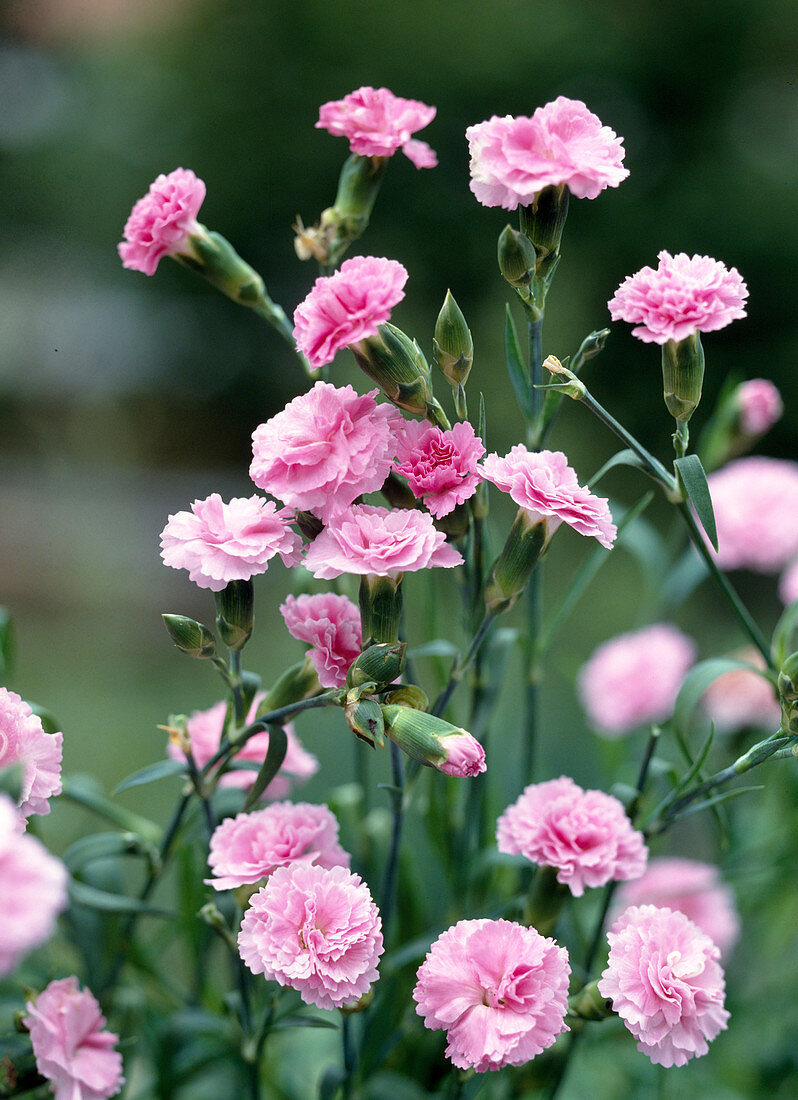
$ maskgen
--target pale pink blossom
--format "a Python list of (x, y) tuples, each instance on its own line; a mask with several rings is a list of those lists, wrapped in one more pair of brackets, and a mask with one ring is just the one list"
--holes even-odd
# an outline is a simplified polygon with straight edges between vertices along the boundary
[(294, 334), (299, 350), (305, 354), (312, 368), (317, 369), (332, 361), (339, 350), (376, 334), (379, 326), (389, 320), (392, 308), (403, 298), (408, 272), (398, 261), (377, 257), (357, 256), (344, 261), (339, 270), (332, 275), (318, 278), (308, 295), (297, 307), (294, 314)]
[(506, 809), (497, 822), (497, 843), (500, 851), (523, 856), (538, 865), (557, 869), (557, 881), (569, 888), (574, 896), (582, 896), (586, 887), (600, 887), (611, 881), (634, 879), (644, 872), (648, 853), (642, 833), (634, 829), (621, 802), (614, 797), (597, 790), (584, 790), (568, 777), (561, 778), (527, 786), (517, 801)]
[(702, 697), (702, 708), (717, 730), (725, 732), (735, 732), (748, 727), (774, 731), (780, 727), (781, 709), (776, 697), (774, 686), (763, 673), (766, 669), (764, 659), (757, 649), (749, 647), (733, 656), (752, 664), (753, 669), (739, 668), (722, 674), (712, 681)]
[(597, 985), (601, 995), (611, 1000), (615, 1011), (638, 1042), (638, 1050), (648, 1056), (653, 1063), (668, 1067), (684, 1065), (690, 1058), (708, 1053), (708, 1043), (726, 1028), (729, 1014), (724, 1007), (725, 984), (717, 945), (683, 914), (671, 909), (645, 905), (627, 909), (615, 922), (608, 936), (610, 947), (608, 965)]
[(440, 738), (441, 749), (446, 752), (446, 760), (434, 766), (443, 773), (456, 778), (472, 778), (486, 771), (487, 766), (484, 749), (478, 740), (466, 731), (461, 730), (457, 732)]
[(643, 875), (634, 881), (622, 884), (614, 896), (618, 913), (631, 906), (652, 905), (676, 910), (684, 914), (710, 938), (723, 955), (727, 954), (739, 936), (740, 922), (732, 892), (728, 886), (722, 883), (717, 866), (691, 859), (672, 857), (663, 857), (651, 861)]
[(397, 442), (396, 459), (393, 469), (405, 477), (414, 496), (423, 500), (430, 513), (437, 518), (445, 516), (475, 493), (481, 480), (477, 464), (485, 453), (485, 448), (468, 421), (456, 423), (452, 429), (444, 430), (423, 421), (404, 421), (404, 429)]
[(448, 1042), (445, 1054), (459, 1069), (474, 1068), (478, 1073), (526, 1063), (554, 1043), (557, 1036), (568, 1029), (565, 1023), (570, 969), (567, 951), (534, 929), (505, 920), (474, 919), (460, 921), (436, 939), (419, 969), (413, 996), (426, 1027), (433, 1030), (446, 1029)]
[(320, 116), (315, 128), (323, 128), (335, 136), (345, 136), (349, 141), (351, 153), (368, 157), (389, 157), (400, 148), (417, 168), (433, 167), (438, 163), (435, 153), (425, 142), (410, 138), (413, 133), (426, 127), (435, 117), (436, 109), (418, 101), (405, 99), (396, 96), (386, 88), (375, 89), (366, 85), (347, 95), (343, 99), (326, 103), (320, 109)]
[(741, 432), (749, 436), (760, 436), (769, 430), (783, 415), (783, 404), (779, 391), (772, 381), (760, 377), (741, 383), (736, 391), (736, 401), (739, 412)]
[(326, 1009), (353, 1004), (363, 996), (378, 977), (377, 964), (383, 948), (380, 916), (368, 888), (359, 877), (340, 866), (325, 868), (304, 863), (278, 867), (252, 900), (243, 920), (238, 940), (241, 957), (252, 972), (297, 990), (305, 1003)]
[(263, 809), (224, 820), (215, 830), (211, 838), (208, 862), (214, 877), (205, 881), (217, 890), (227, 890), (256, 883), (272, 874), (277, 867), (301, 862), (329, 868), (335, 866), (349, 867), (350, 857), (338, 841), (339, 824), (327, 806), (302, 803), (278, 802)]
[(531, 204), (538, 193), (546, 187), (564, 184), (575, 197), (594, 199), (606, 186), (616, 187), (630, 173), (623, 166), (623, 141), (580, 101), (560, 96), (556, 100), (536, 109), (531, 117), (495, 116), (466, 130), (470, 153), (471, 190), (482, 205), (513, 210), (519, 206)]
[(247, 580), (266, 571), (269, 561), (278, 553), (287, 566), (298, 564), (301, 539), (289, 526), (293, 518), (293, 512), (287, 509), (278, 510), (276, 503), (254, 496), (247, 498), (234, 498), (226, 505), (218, 493), (214, 493), (205, 499), (195, 501), (191, 506), (191, 512), (182, 511), (170, 516), (161, 536), (161, 555), (165, 565), (178, 569), (187, 569), (191, 580), (199, 586), (218, 593), (232, 580)]
[(716, 559), (721, 570), (748, 569), (764, 574), (780, 571), (798, 555), (798, 525), (794, 517), (798, 515), (798, 463), (761, 456), (753, 456), (735, 460), (709, 476), (708, 481), (715, 513), (719, 548)]
[(353, 505), (349, 509), (334, 516), (328, 525), (307, 548), (304, 566), (318, 578), (331, 579), (342, 574), (372, 575), (397, 577), (406, 572), (432, 567), (451, 567), (462, 564), (462, 555), (446, 543), (445, 535), (436, 529), (429, 514), (410, 509), (393, 510), (367, 505)]
[(253, 434), (253, 458), (249, 473), (255, 484), (290, 507), (314, 512), (325, 521), (333, 512), (346, 507), (361, 495), (379, 489), (388, 475), (395, 452), (397, 435), (401, 430), (403, 418), (393, 406), (375, 402), (376, 389), (359, 396), (352, 386), (338, 387), (320, 380), (306, 393), (289, 402), (285, 409), (257, 428)]
[(43, 815), (50, 813), (49, 799), (61, 793), (62, 733), (48, 734), (44, 729), (41, 720), (16, 693), (0, 687), (0, 769), (21, 765), (22, 779), (18, 814), (23, 820), (32, 814)]
[(631, 332), (643, 342), (664, 344), (670, 340), (678, 342), (698, 332), (715, 331), (746, 315), (745, 304), (748, 294), (747, 288), (736, 268), (727, 269), (723, 263), (707, 256), (680, 254), (673, 256), (663, 249), (658, 255), (659, 264), (656, 270), (646, 267), (624, 280), (608, 304), (612, 319), (625, 321), (637, 325)]
[(56, 1100), (105, 1100), (118, 1094), (124, 1083), (121, 1054), (114, 1049), (119, 1037), (106, 1030), (106, 1021), (94, 996), (88, 989), (80, 990), (77, 977), (54, 980), (31, 1002), (26, 1005), (29, 1014), (23, 1021), (30, 1032), (37, 1068), (50, 1083)]
[(162, 256), (190, 252), (189, 237), (202, 231), (196, 219), (206, 193), (205, 184), (190, 170), (178, 168), (167, 175), (161, 173), (151, 185), (147, 194), (137, 201), (124, 227), (125, 240), (117, 246), (124, 267), (140, 271), (147, 275), (153, 275)]
[(68, 875), (64, 865), (47, 851), (39, 840), (20, 831), (17, 808), (6, 794), (0, 793), (0, 937), (0, 978), (10, 974), (23, 956), (50, 938), (54, 932), (58, 914), (66, 908)]
[(505, 492), (536, 521), (546, 519), (548, 541), (562, 522), (569, 524), (580, 534), (594, 537), (604, 547), (611, 548), (617, 534), (607, 499), (596, 496), (578, 484), (576, 473), (569, 465), (565, 453), (548, 451), (529, 452), (524, 444), (516, 444), (503, 459), (494, 453), (487, 456), (480, 467), (483, 476)]
[(783, 603), (788, 604), (798, 599), (798, 557), (787, 568), (780, 577), (779, 588), (779, 594)]
[(360, 610), (347, 596), (330, 593), (295, 596), (289, 595), (279, 609), (291, 636), (312, 646), (308, 653), (315, 667), (321, 687), (339, 688), (345, 685), (349, 667), (361, 652), (362, 639)]
[(619, 635), (600, 645), (592, 654), (578, 674), (578, 688), (581, 701), (592, 726), (603, 736), (616, 737), (649, 723), (662, 721), (670, 716), (683, 679), (696, 660), (697, 652), (694, 642), (671, 623), (659, 623), (639, 630)]

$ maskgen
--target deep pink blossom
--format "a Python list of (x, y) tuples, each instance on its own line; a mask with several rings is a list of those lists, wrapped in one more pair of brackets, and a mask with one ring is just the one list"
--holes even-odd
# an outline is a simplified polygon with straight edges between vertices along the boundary
[(0, 769), (20, 765), (22, 769), (22, 782), (18, 814), (24, 819), (33, 814), (43, 815), (51, 812), (48, 799), (61, 793), (62, 732), (47, 734), (40, 719), (16, 693), (0, 687)]
[(358, 876), (339, 866), (328, 868), (302, 863), (277, 868), (253, 899), (243, 919), (238, 941), (241, 957), (252, 972), (297, 990), (305, 1003), (327, 1009), (355, 1003), (366, 993), (378, 976), (377, 964), (383, 948), (380, 916), (367, 887)]
[(768, 379), (757, 378), (741, 383), (736, 391), (736, 399), (740, 420), (740, 428), (743, 433), (750, 436), (760, 436), (769, 430), (783, 415), (783, 404), (778, 388)]
[(361, 652), (362, 638), (360, 612), (357, 606), (345, 596), (332, 593), (295, 596), (289, 595), (279, 609), (291, 636), (312, 646), (308, 653), (315, 667), (321, 686), (327, 688), (339, 688), (345, 685), (349, 667)]
[(423, 500), (430, 513), (437, 518), (447, 515), (475, 493), (481, 480), (477, 464), (486, 451), (480, 438), (475, 435), (472, 425), (467, 421), (456, 423), (453, 428), (445, 431), (424, 421), (404, 421), (404, 430), (397, 443), (395, 470), (406, 478), (414, 497)]
[(137, 201), (124, 227), (124, 240), (117, 247), (125, 268), (137, 270), (153, 276), (161, 257), (191, 250), (187, 238), (202, 231), (196, 220), (206, 192), (205, 184), (190, 170), (179, 168), (166, 175), (162, 174), (151, 184), (148, 193)]
[(597, 647), (578, 674), (578, 686), (580, 698), (592, 726), (604, 736), (613, 737), (629, 732), (644, 724), (661, 721), (670, 716), (681, 684), (687, 672), (696, 660), (697, 651), (694, 642), (670, 623), (659, 623), (642, 629), (617, 636)]
[(193, 502), (190, 512), (182, 511), (170, 516), (161, 536), (162, 557), (165, 564), (174, 568), (188, 569), (191, 580), (200, 587), (219, 592), (232, 580), (247, 580), (266, 571), (269, 561), (278, 553), (287, 566), (298, 564), (301, 539), (289, 526), (294, 513), (287, 509), (278, 510), (275, 503), (258, 497), (234, 498), (226, 505), (218, 494), (213, 493), (208, 498)]
[(798, 557), (785, 569), (780, 579), (779, 586), (779, 596), (786, 605), (798, 599)]
[(30, 1032), (37, 1068), (50, 1083), (56, 1100), (105, 1100), (118, 1094), (124, 1083), (121, 1054), (114, 1049), (119, 1037), (105, 1030), (106, 1021), (95, 998), (88, 989), (80, 990), (77, 978), (69, 977), (51, 982), (34, 1000), (26, 1005), (29, 1014), (23, 1021)]
[(379, 326), (389, 320), (392, 308), (404, 297), (404, 286), (409, 274), (400, 262), (384, 258), (359, 256), (344, 261), (339, 270), (330, 276), (317, 278), (310, 292), (294, 312), (294, 334), (299, 350), (305, 354), (312, 368), (317, 369), (332, 361), (339, 350), (376, 334)]
[(427, 1028), (447, 1030), (446, 1056), (460, 1069), (474, 1068), (479, 1073), (525, 1063), (553, 1044), (557, 1036), (568, 1029), (565, 1023), (570, 969), (567, 951), (535, 930), (506, 920), (461, 920), (436, 939), (418, 971), (413, 997)]
[(302, 803), (277, 802), (261, 810), (226, 819), (215, 830), (210, 841), (209, 865), (215, 877), (205, 880), (217, 890), (227, 890), (256, 883), (272, 874), (277, 867), (301, 862), (329, 868), (335, 866), (349, 867), (350, 857), (338, 841), (339, 824), (327, 806)]
[(467, 731), (461, 731), (440, 738), (441, 748), (447, 753), (446, 758), (442, 763), (435, 765), (439, 771), (452, 777), (461, 778), (472, 778), (486, 771), (487, 766), (484, 749), (478, 740)]
[(446, 543), (445, 535), (435, 529), (431, 516), (420, 511), (403, 509), (395, 510), (365, 505), (355, 505), (336, 515), (307, 549), (303, 565), (318, 578), (331, 579), (345, 573), (397, 577), (406, 572), (432, 567), (452, 567), (463, 563), (462, 555)]
[(698, 332), (715, 331), (746, 315), (744, 306), (749, 292), (736, 268), (727, 269), (724, 264), (707, 256), (680, 254), (673, 256), (663, 249), (658, 255), (659, 264), (656, 270), (646, 267), (624, 280), (608, 304), (612, 319), (625, 321), (637, 325), (631, 332), (643, 342), (663, 344), (670, 340), (678, 342)]
[(684, 1065), (690, 1058), (707, 1053), (708, 1043), (726, 1028), (729, 1014), (724, 1007), (725, 983), (717, 945), (683, 914), (672, 909), (645, 905), (628, 909), (616, 920), (608, 937), (610, 948), (608, 965), (597, 985), (601, 995), (612, 1000), (613, 1008), (638, 1042), (638, 1049), (654, 1063), (668, 1067)]
[(531, 204), (535, 196), (546, 187), (564, 184), (575, 197), (593, 199), (607, 186), (616, 187), (630, 173), (623, 166), (623, 141), (580, 101), (561, 97), (537, 109), (531, 117), (495, 116), (466, 130), (470, 153), (471, 190), (482, 205), (513, 210), (519, 206)]
[(778, 572), (798, 555), (798, 525), (793, 518), (798, 514), (798, 463), (761, 456), (753, 456), (736, 460), (710, 475), (708, 479), (716, 520), (719, 549), (716, 560), (721, 569), (748, 569), (764, 573)]
[(400, 147), (417, 168), (433, 167), (438, 163), (435, 153), (425, 142), (410, 138), (413, 133), (426, 127), (435, 117), (436, 109), (417, 101), (397, 97), (386, 88), (375, 89), (366, 85), (340, 99), (323, 104), (316, 127), (325, 129), (335, 136), (345, 136), (349, 141), (351, 153), (369, 157), (390, 157)]
[(598, 497), (579, 485), (574, 471), (568, 464), (566, 456), (561, 452), (547, 451), (529, 452), (524, 444), (516, 444), (503, 459), (494, 453), (487, 456), (480, 467), (483, 476), (509, 495), (536, 520), (545, 519), (547, 523), (547, 542), (562, 522), (569, 524), (580, 534), (595, 537), (603, 547), (611, 548), (617, 533), (606, 498)]
[(338, 387), (320, 380), (306, 393), (289, 402), (285, 409), (257, 428), (253, 434), (253, 458), (249, 474), (256, 485), (292, 508), (314, 512), (325, 520), (334, 512), (346, 507), (360, 495), (380, 489), (389, 472), (404, 418), (391, 404), (378, 405), (374, 400), (377, 390), (359, 396), (352, 386)]
[(735, 732), (748, 727), (774, 731), (780, 727), (781, 709), (777, 700), (773, 684), (761, 673), (765, 671), (765, 660), (756, 648), (748, 647), (734, 656), (751, 664), (753, 669), (739, 668), (722, 674), (712, 681), (701, 699), (704, 712), (718, 730), (725, 732)]

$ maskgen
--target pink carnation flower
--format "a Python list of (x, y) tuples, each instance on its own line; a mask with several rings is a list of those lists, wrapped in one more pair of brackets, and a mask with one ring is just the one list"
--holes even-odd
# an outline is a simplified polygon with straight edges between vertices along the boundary
[(29, 1015), (22, 1021), (29, 1030), (38, 1071), (50, 1082), (56, 1100), (105, 1100), (118, 1094), (124, 1084), (121, 1055), (114, 1048), (119, 1036), (105, 1030), (106, 1021), (95, 998), (88, 989), (80, 990), (76, 977), (52, 981), (34, 1000), (26, 1005)]
[(663, 249), (658, 255), (659, 263), (656, 270), (646, 267), (626, 278), (608, 304), (612, 319), (625, 321), (637, 325), (631, 332), (643, 342), (664, 344), (670, 340), (678, 342), (698, 332), (715, 331), (746, 315), (744, 305), (749, 292), (736, 268), (727, 269), (724, 264), (707, 256), (680, 254), (673, 256)]
[(781, 599), (786, 605), (798, 599), (798, 558), (787, 567), (782, 575), (779, 584), (779, 594)]
[(710, 475), (708, 479), (716, 520), (719, 549), (716, 559), (719, 567), (725, 570), (748, 569), (764, 573), (777, 572), (798, 555), (798, 523), (793, 519), (798, 513), (798, 463), (761, 456), (754, 456), (736, 460)]
[(218, 494), (214, 493), (204, 500), (193, 502), (190, 512), (182, 511), (170, 516), (161, 536), (162, 558), (165, 564), (176, 569), (187, 569), (191, 580), (200, 587), (219, 592), (232, 580), (247, 580), (266, 571), (269, 561), (278, 553), (287, 566), (298, 564), (301, 539), (289, 526), (294, 514), (287, 509), (277, 510), (276, 503), (256, 497), (234, 498), (226, 505)]
[(31, 707), (15, 693), (0, 686), (0, 770), (19, 764), (22, 768), (22, 784), (18, 814), (24, 819), (33, 814), (44, 815), (50, 812), (49, 799), (61, 792), (62, 733), (47, 734), (40, 719), (32, 711)]
[(344, 686), (350, 665), (360, 655), (362, 642), (360, 611), (346, 596), (331, 593), (312, 595), (288, 596), (280, 609), (291, 637), (310, 644), (309, 655), (315, 667), (321, 687), (339, 688)]
[(479, 741), (467, 731), (461, 730), (460, 732), (442, 736), (439, 741), (441, 749), (446, 752), (446, 760), (434, 766), (443, 773), (456, 778), (472, 778), (486, 771), (487, 767), (484, 749)]
[(620, 801), (598, 790), (584, 791), (567, 776), (555, 780), (527, 786), (517, 801), (506, 809), (497, 822), (497, 843), (500, 851), (523, 856), (537, 865), (558, 868), (557, 881), (569, 888), (574, 896), (581, 897), (586, 887), (600, 887), (611, 881), (634, 879), (644, 872), (648, 853), (642, 834), (633, 828)]
[(740, 923), (732, 893), (728, 886), (721, 883), (717, 867), (692, 859), (666, 857), (652, 860), (644, 874), (633, 882), (623, 884), (616, 893), (617, 909), (621, 911), (631, 906), (651, 905), (680, 911), (708, 936), (725, 956), (739, 937)]
[(204, 881), (221, 891), (253, 884), (267, 877), (278, 867), (300, 862), (328, 868), (335, 866), (349, 867), (350, 856), (340, 845), (338, 839), (339, 826), (335, 817), (326, 805), (280, 802), (251, 813), (243, 813), (223, 821), (214, 832), (210, 843), (209, 864), (215, 877)]
[(466, 131), (470, 152), (471, 190), (482, 205), (510, 210), (532, 203), (536, 195), (546, 187), (564, 184), (575, 197), (593, 199), (607, 186), (616, 187), (630, 173), (622, 165), (624, 151), (621, 139), (580, 101), (560, 96), (555, 101), (536, 109), (532, 117), (493, 116), (490, 120), (469, 127)]
[(668, 1067), (684, 1065), (692, 1057), (707, 1053), (709, 1041), (726, 1028), (729, 1014), (724, 1007), (725, 983), (717, 945), (681, 912), (646, 905), (627, 909), (615, 922), (608, 936), (610, 948), (608, 965), (597, 985), (601, 995), (612, 1000), (614, 1009), (638, 1042), (638, 1050), (648, 1056), (653, 1063)]
[(414, 496), (423, 500), (430, 513), (437, 518), (445, 516), (475, 493), (482, 479), (476, 464), (486, 451), (468, 421), (455, 424), (452, 429), (444, 431), (423, 421), (405, 421), (403, 433), (397, 441), (397, 460), (392, 468), (405, 477)]
[(503, 459), (494, 453), (486, 457), (481, 468), (483, 476), (509, 495), (536, 520), (545, 519), (547, 523), (547, 542), (562, 522), (566, 522), (580, 534), (595, 537), (603, 547), (611, 548), (617, 534), (607, 500), (594, 495), (587, 489), (579, 486), (576, 475), (562, 452), (547, 451), (531, 452), (522, 444), (516, 444)]
[(766, 677), (753, 670), (758, 668), (764, 673), (765, 665), (763, 657), (753, 646), (734, 655), (754, 666), (751, 670), (743, 668), (724, 673), (711, 682), (702, 699), (703, 710), (718, 730), (725, 732), (735, 732), (748, 727), (777, 731), (781, 720), (781, 709), (776, 697), (773, 685)]
[(435, 117), (436, 109), (417, 101), (397, 97), (386, 88), (375, 89), (366, 85), (337, 101), (332, 101), (322, 105), (316, 127), (325, 129), (335, 136), (344, 136), (349, 140), (351, 153), (368, 157), (390, 157), (399, 147), (417, 168), (434, 167), (438, 162), (434, 152), (425, 142), (411, 139), (413, 133), (426, 127)]
[(202, 231), (196, 219), (206, 193), (205, 184), (190, 170), (179, 168), (166, 175), (161, 174), (151, 185), (148, 193), (136, 202), (124, 228), (124, 240), (117, 247), (124, 266), (153, 276), (161, 257), (189, 251), (188, 238)]
[(416, 510), (395, 510), (365, 505), (353, 505), (347, 510), (336, 515), (307, 549), (303, 565), (318, 578), (331, 579), (345, 573), (397, 577), (408, 571), (414, 571), (430, 567), (451, 567), (462, 564), (463, 559), (459, 552), (447, 545), (445, 535), (435, 529), (431, 516)]
[(409, 274), (400, 262), (383, 258), (358, 256), (344, 261), (339, 270), (330, 276), (318, 278), (307, 297), (297, 307), (294, 314), (294, 334), (299, 350), (305, 354), (312, 368), (317, 369), (332, 361), (339, 350), (376, 334), (379, 326), (389, 320), (392, 308), (404, 297), (404, 286)]
[(570, 969), (567, 951), (535, 930), (506, 920), (461, 920), (442, 934), (432, 945), (417, 974), (418, 982), (412, 994), (427, 1028), (447, 1030), (446, 1056), (460, 1069), (474, 1068), (478, 1073), (524, 1064), (553, 1044), (557, 1036), (568, 1029), (565, 1023)]
[(57, 915), (66, 908), (68, 875), (65, 866), (47, 851), (38, 839), (19, 831), (17, 809), (6, 794), (0, 793), (0, 937), (0, 978), (10, 974), (24, 955), (50, 938), (54, 932)]
[(388, 474), (395, 451), (396, 438), (403, 422), (401, 414), (389, 404), (378, 405), (374, 399), (377, 389), (361, 397), (351, 385), (341, 388), (319, 380), (310, 391), (292, 400), (283, 410), (253, 432), (253, 459), (249, 473), (256, 485), (293, 508), (312, 511), (325, 520), (334, 512), (346, 507), (362, 494), (380, 489)]
[(769, 430), (783, 415), (783, 403), (778, 389), (770, 380), (758, 378), (741, 383), (736, 391), (736, 398), (739, 411), (741, 432), (749, 436), (760, 436)]
[(241, 957), (252, 972), (297, 990), (305, 1003), (327, 1009), (355, 1003), (365, 994), (378, 976), (377, 963), (383, 949), (380, 916), (367, 887), (360, 878), (341, 866), (326, 868), (305, 863), (277, 868), (253, 899), (243, 919), (238, 941)]
[(578, 673), (578, 687), (580, 698), (592, 726), (603, 736), (616, 737), (649, 723), (662, 721), (670, 716), (684, 677), (696, 659), (696, 648), (693, 641), (671, 624), (660, 623), (635, 631), (616, 636), (598, 647)]

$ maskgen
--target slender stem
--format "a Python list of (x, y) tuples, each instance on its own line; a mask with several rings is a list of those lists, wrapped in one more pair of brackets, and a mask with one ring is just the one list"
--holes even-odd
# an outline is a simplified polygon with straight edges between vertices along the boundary
[(342, 1035), (343, 1061), (345, 1076), (343, 1083), (343, 1096), (348, 1098), (351, 1094), (351, 1084), (357, 1061), (357, 1053), (356, 1046), (352, 1032), (353, 1018), (350, 1014), (342, 1014)]
[(443, 714), (456, 687), (460, 683), (475, 657), (496, 617), (487, 613), (472, 640), (468, 650), (463, 658), (455, 663), (451, 671), (448, 683), (438, 697), (429, 713), (439, 717)]
[(656, 458), (652, 455), (592, 396), (589, 391), (585, 391), (578, 399), (584, 404), (631, 449), (652, 475), (668, 492), (675, 493), (677, 489), (676, 480)]
[(229, 656), (230, 670), (230, 677), (233, 700), (234, 714), (236, 725), (240, 724), (244, 719), (244, 700), (242, 687), (241, 666), (241, 652), (237, 649), (232, 649)]
[(188, 751), (186, 755), (188, 770), (194, 789), (202, 804), (209, 841), (216, 828), (215, 816), (207, 793), (204, 788), (203, 778), (198, 768), (192, 752)]
[(381, 894), (382, 902), (380, 908), (382, 920), (383, 936), (387, 940), (387, 930), (395, 905), (400, 846), (403, 821), (404, 783), (404, 770), (403, 753), (392, 741), (390, 747), (390, 754), (394, 789), (390, 792), (392, 801), (392, 831), (390, 848), (384, 874)]
[(293, 350), (305, 374), (312, 379), (316, 376), (307, 359), (297, 348), (292, 326), (282, 307), (273, 302), (269, 296), (264, 292), (261, 301), (252, 307), (254, 312), (269, 322)]
[(542, 391), (538, 388), (542, 381), (542, 335), (543, 317), (542, 313), (538, 318), (528, 320), (528, 349), (529, 353), (528, 372), (530, 391), (530, 413), (528, 425), (528, 437), (530, 448), (537, 450), (540, 445), (540, 435), (541, 427), (540, 422), (543, 399)]

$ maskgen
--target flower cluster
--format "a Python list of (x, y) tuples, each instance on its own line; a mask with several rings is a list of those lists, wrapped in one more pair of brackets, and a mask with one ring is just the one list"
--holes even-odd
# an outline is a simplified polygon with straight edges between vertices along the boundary
[(178, 168), (168, 174), (160, 174), (151, 185), (147, 194), (137, 201), (124, 227), (124, 240), (117, 247), (125, 268), (137, 270), (147, 275), (153, 275), (161, 258), (166, 255), (175, 255), (189, 250), (188, 237), (201, 231), (196, 218), (206, 194), (205, 184), (190, 170)]
[(32, 814), (44, 815), (50, 812), (49, 799), (61, 792), (62, 733), (47, 734), (41, 721), (28, 704), (15, 693), (0, 686), (0, 769), (20, 765), (22, 769), (22, 784), (20, 796), (19, 813), (23, 820)]
[(289, 594), (279, 610), (292, 637), (310, 644), (311, 648), (308, 653), (315, 667), (321, 687), (338, 688), (345, 686), (348, 669), (361, 652), (362, 640), (360, 610), (345, 596), (329, 592), (295, 597)]
[(424, 142), (410, 138), (413, 133), (426, 127), (435, 117), (436, 109), (418, 101), (406, 99), (396, 96), (386, 88), (375, 89), (365, 85), (341, 99), (325, 103), (320, 109), (320, 117), (315, 126), (326, 130), (335, 136), (345, 136), (349, 141), (351, 151), (359, 156), (372, 157), (389, 157), (400, 148), (417, 168), (431, 168), (438, 163), (433, 150)]

